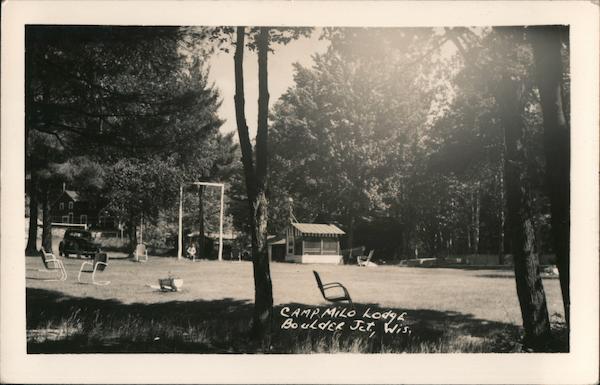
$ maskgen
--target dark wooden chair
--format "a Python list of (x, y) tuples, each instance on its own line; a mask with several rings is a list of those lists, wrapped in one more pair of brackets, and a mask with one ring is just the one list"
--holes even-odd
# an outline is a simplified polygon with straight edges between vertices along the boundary
[(110, 281), (96, 281), (95, 276), (97, 272), (103, 272), (108, 265), (108, 255), (105, 253), (96, 253), (94, 257), (93, 261), (86, 261), (82, 263), (79, 273), (78, 278), (79, 283), (86, 283), (81, 280), (82, 273), (91, 273), (91, 283), (95, 285), (106, 285), (110, 284)]
[(65, 268), (63, 262), (51, 253), (46, 252), (43, 246), (40, 250), (40, 254), (45, 268), (45, 270), (39, 270), (42, 271), (57, 271), (61, 274), (58, 278), (48, 279), (44, 279), (47, 281), (65, 281), (67, 278), (67, 273)]
[[(352, 304), (351, 298), (347, 289), (339, 282), (323, 283), (319, 275), (316, 271), (313, 271), (318, 286), (324, 299), (330, 302), (336, 302), (347, 301)], [(339, 294), (332, 294), (327, 293), (332, 291), (331, 289)]]

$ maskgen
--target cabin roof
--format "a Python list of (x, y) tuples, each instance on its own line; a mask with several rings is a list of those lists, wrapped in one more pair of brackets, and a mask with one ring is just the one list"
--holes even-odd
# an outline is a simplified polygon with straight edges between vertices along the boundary
[(346, 233), (340, 229), (336, 226), (331, 224), (325, 224), (303, 223), (292, 223), (292, 226), (305, 235), (317, 235), (315, 236), (324, 235), (342, 235)]
[(64, 193), (68, 196), (74, 201), (77, 202), (81, 200), (80, 196), (79, 195), (76, 191), (70, 190), (65, 190)]

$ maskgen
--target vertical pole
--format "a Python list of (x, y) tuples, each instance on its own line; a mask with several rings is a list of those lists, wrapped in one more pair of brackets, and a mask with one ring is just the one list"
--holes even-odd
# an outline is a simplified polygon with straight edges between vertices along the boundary
[(182, 246), (183, 248), (182, 239), (183, 231), (182, 226), (183, 204), (183, 185), (184, 184), (180, 185), (180, 196), (179, 209), (178, 238), (178, 250), (177, 257), (179, 261), (182, 257)]
[(140, 220), (140, 228), (138, 244), (136, 247), (134, 256), (134, 260), (137, 262), (139, 262), (138, 245), (143, 244), (143, 215), (142, 213)]
[(219, 237), (219, 241), (218, 260), (222, 262), (223, 244), (223, 224), (224, 196), (224, 185), (221, 185), (220, 216), (220, 224)]

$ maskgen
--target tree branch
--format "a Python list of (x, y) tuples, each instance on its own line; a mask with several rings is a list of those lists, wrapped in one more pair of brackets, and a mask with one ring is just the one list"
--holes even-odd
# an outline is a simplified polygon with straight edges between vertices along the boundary
[(49, 134), (54, 136), (58, 141), (62, 147), (66, 148), (66, 146), (64, 142), (58, 133), (54, 131), (43, 129), (40, 127), (36, 127), (35, 130), (39, 132)]

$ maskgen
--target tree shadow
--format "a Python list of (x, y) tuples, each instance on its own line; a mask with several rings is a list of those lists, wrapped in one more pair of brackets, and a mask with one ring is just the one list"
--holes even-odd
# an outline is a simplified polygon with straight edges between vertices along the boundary
[(424, 266), (406, 266), (411, 268), (434, 269), (446, 269), (469, 270), (485, 270), (508, 271), (514, 271), (514, 267), (511, 265), (476, 265), (454, 264), (438, 264), (440, 265)]
[[(495, 352), (514, 352), (520, 349), (521, 328), (511, 324), (476, 318), (472, 315), (451, 311), (442, 311), (427, 309), (403, 309), (383, 307), (374, 303), (356, 303), (351, 306), (338, 304), (338, 308), (355, 310), (356, 314), (343, 320), (353, 326), (364, 326), (370, 322), (374, 325), (366, 332), (361, 332), (360, 327), (355, 330), (347, 330), (331, 336), (348, 341), (352, 344), (362, 339), (361, 353), (395, 352), (424, 353), (472, 352), (476, 353)], [(289, 315), (296, 309), (317, 309), (320, 315), (332, 306), (321, 306), (315, 307), (297, 303), (284, 305), (291, 310), (283, 312)], [(294, 330), (277, 330), (279, 334), (297, 334), (296, 339), (302, 339), (302, 334), (312, 333), (299, 328)], [(283, 327), (286, 317), (281, 313), (282, 306), (278, 306), (279, 313), (275, 318)], [(315, 319), (298, 319), (298, 325)], [(392, 315), (384, 318), (385, 314), (396, 314), (395, 320)], [(286, 337), (279, 336), (279, 341), (285, 341)], [(284, 345), (281, 349), (286, 350)]]
[[(515, 278), (514, 274), (480, 274), (482, 275), (477, 275), (478, 278), (494, 278), (509, 279), (514, 280)], [(542, 279), (559, 279), (559, 277), (555, 275), (547, 274), (542, 274), (540, 275)]]
[[(235, 334), (243, 341), (249, 340), (246, 332), (249, 328), (253, 306), (251, 302), (229, 298), (211, 301), (175, 301), (152, 303), (137, 303), (127, 304), (117, 300), (70, 296), (58, 291), (33, 288), (26, 288), (26, 321), (28, 333), (28, 353), (160, 353), (164, 352), (179, 353), (235, 353), (238, 347), (226, 345)], [(193, 335), (201, 329), (211, 329), (211, 338), (203, 338)], [(53, 331), (58, 337), (43, 333), (48, 330)], [(219, 324), (228, 326), (220, 329)]]
[[(27, 287), (27, 307), (28, 353), (285, 353), (325, 353), (342, 352), (365, 353), (412, 352), (425, 353), (462, 352), (509, 352), (520, 351), (521, 328), (511, 324), (475, 318), (471, 315), (457, 312), (426, 309), (409, 310), (385, 308), (375, 304), (338, 304), (315, 306), (299, 303), (282, 304), (274, 307), (272, 337), (268, 346), (254, 342), (249, 334), (253, 307), (252, 302), (228, 298), (218, 300), (174, 301), (147, 304), (141, 303), (126, 304), (116, 300), (69, 296), (61, 292)], [(373, 317), (390, 311), (403, 316), (385, 327), (386, 319)], [(318, 311), (317, 317), (289, 316), (294, 309)], [(319, 329), (328, 321), (346, 323), (343, 328), (336, 330)], [(355, 320), (363, 320), (362, 327), (373, 321), (370, 332), (350, 328), (360, 323)], [(287, 318), (294, 318), (297, 328), (284, 328)], [(398, 323), (393, 333), (388, 331)]]

